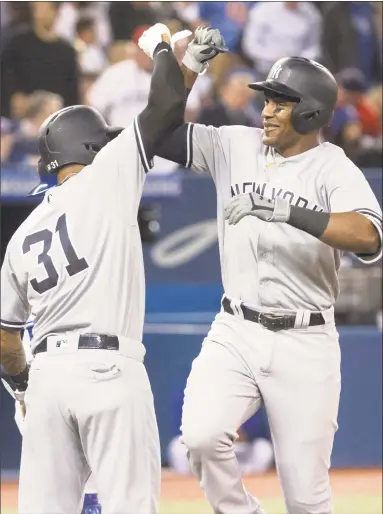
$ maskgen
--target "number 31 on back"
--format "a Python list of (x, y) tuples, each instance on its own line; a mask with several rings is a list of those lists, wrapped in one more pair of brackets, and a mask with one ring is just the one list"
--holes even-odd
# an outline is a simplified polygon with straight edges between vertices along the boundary
[[(58, 273), (49, 254), (54, 234), (48, 228), (29, 235), (25, 238), (22, 248), (24, 254), (28, 253), (31, 249), (32, 245), (42, 242), (44, 243), (43, 251), (38, 256), (38, 263), (43, 264), (48, 276), (43, 281), (37, 281), (36, 277), (30, 280), (31, 285), (36, 292), (43, 294), (57, 285), (59, 277)], [(64, 213), (58, 219), (55, 232), (58, 232), (62, 248), (68, 263), (66, 270), (70, 277), (88, 268), (88, 264), (85, 258), (78, 257), (70, 240), (66, 220), (66, 214)]]

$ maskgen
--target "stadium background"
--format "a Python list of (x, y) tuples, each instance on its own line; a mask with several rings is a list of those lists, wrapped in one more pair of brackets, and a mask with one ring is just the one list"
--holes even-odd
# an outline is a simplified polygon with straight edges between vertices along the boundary
[[(150, 76), (148, 64), (137, 49), (136, 41), (146, 26), (158, 21), (166, 22), (173, 32), (182, 28), (194, 28), (203, 21), (221, 29), (233, 54), (216, 59), (206, 75), (198, 79), (194, 96), (188, 104), (187, 119), (215, 125), (235, 124), (260, 125), (261, 98), (246, 89), (246, 82), (264, 74), (269, 63), (285, 54), (307, 55), (324, 63), (335, 73), (342, 88), (333, 123), (322, 137), (340, 145), (363, 170), (382, 205), (381, 75), (381, 2), (304, 2), (236, 2), (57, 2), (54, 8), (50, 2), (1, 2), (1, 49), (2, 55), (1, 94), (1, 260), (10, 236), (40, 200), (26, 195), (38, 182), (35, 166), (37, 158), (36, 131), (43, 118), (62, 105), (88, 103), (99, 108), (110, 121), (122, 116), (120, 123), (127, 125), (145, 104)], [(215, 189), (210, 177), (175, 168), (167, 162), (158, 162), (155, 171), (148, 176), (139, 216), (144, 247), (147, 293), (144, 343), (147, 349), (146, 363), (153, 389), (160, 432), (164, 467), (168, 464), (167, 445), (179, 430), (179, 401), (190, 366), (219, 306), (222, 293), (215, 221)], [(362, 268), (352, 256), (345, 254), (341, 268), (341, 292), (336, 308), (342, 353), (343, 384), (339, 420), (333, 455), (333, 488), (339, 514), (381, 514), (382, 422), (382, 272), (381, 263)], [(20, 438), (13, 420), (14, 403), (1, 389), (1, 440), (2, 512), (14, 514), (20, 451)], [(200, 514), (208, 511), (195, 479), (164, 473), (162, 512), (182, 512)], [(266, 501), (270, 514), (282, 513), (281, 494), (272, 468), (267, 474), (247, 477), (250, 489)], [(39, 78), (30, 79), (30, 61), (39, 68)]]

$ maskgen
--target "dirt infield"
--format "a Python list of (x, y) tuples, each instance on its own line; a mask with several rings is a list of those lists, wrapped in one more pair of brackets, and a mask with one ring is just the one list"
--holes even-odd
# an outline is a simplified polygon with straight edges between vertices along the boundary
[[(359, 469), (357, 470), (336, 470), (331, 473), (331, 479), (332, 489), (334, 497), (341, 496), (349, 496), (353, 495), (382, 497), (382, 469), (367, 470)], [(185, 502), (199, 500), (203, 500), (203, 494), (196, 480), (192, 477), (178, 476), (164, 470), (162, 481), (162, 492), (161, 497), (163, 502)], [(281, 498), (281, 491), (277, 477), (275, 473), (271, 473), (261, 476), (249, 476), (245, 477), (245, 484), (249, 491), (264, 498), (271, 498), (269, 499)], [(8, 482), (1, 485), (1, 510), (2, 514), (13, 514), (16, 512), (17, 500), (17, 483), (13, 482)]]

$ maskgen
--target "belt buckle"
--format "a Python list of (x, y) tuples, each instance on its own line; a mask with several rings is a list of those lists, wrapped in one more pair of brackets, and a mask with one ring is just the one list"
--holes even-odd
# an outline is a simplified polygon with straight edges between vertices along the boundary
[(280, 324), (275, 323), (278, 320), (282, 320), (284, 316), (274, 316), (276, 317), (266, 315), (263, 313), (259, 313), (258, 316), (258, 323), (265, 328), (271, 331), (272, 331), (276, 332), (284, 329), (285, 328), (284, 323)]

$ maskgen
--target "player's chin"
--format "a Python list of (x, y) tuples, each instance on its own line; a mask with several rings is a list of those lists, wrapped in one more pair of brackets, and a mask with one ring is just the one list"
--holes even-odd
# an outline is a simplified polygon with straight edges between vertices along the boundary
[(276, 146), (277, 142), (277, 137), (270, 135), (268, 135), (264, 132), (263, 134), (262, 141), (264, 145), (273, 147)]

